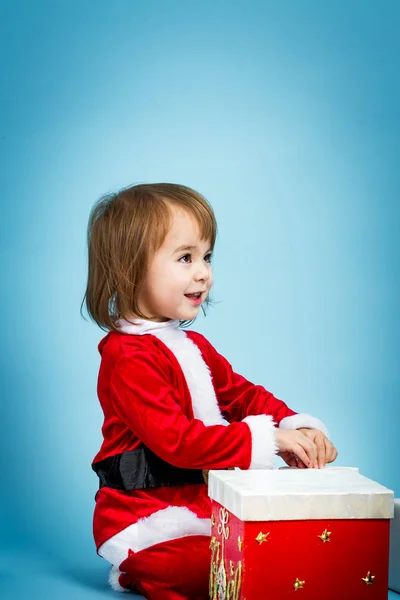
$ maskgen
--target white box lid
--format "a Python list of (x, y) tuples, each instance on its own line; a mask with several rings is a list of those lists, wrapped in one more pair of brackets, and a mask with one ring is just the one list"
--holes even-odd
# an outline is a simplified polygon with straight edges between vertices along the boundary
[(393, 518), (394, 492), (359, 474), (358, 469), (342, 467), (328, 467), (323, 469), (302, 469), (292, 468), (276, 470), (210, 470), (209, 475), (209, 496), (243, 521), (330, 519), (388, 519)]

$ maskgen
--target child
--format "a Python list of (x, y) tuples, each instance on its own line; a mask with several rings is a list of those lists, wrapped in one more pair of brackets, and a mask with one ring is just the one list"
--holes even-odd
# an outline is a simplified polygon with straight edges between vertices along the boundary
[[(90, 317), (108, 333), (99, 344), (101, 359), (98, 382), (98, 395), (104, 414), (103, 443), (92, 464), (100, 480), (94, 515), (94, 535), (98, 554), (111, 562), (110, 584), (117, 591), (136, 590), (151, 600), (206, 600), (208, 596), (210, 521), (211, 512), (204, 472), (210, 469), (271, 469), (276, 453), (292, 467), (322, 467), (336, 458), (337, 452), (328, 439), (326, 428), (318, 419), (305, 414), (297, 414), (260, 385), (254, 385), (232, 370), (230, 365), (200, 333), (180, 329), (196, 318), (201, 306), (209, 302), (208, 297), (213, 281), (211, 258), (216, 236), (216, 222), (212, 208), (200, 194), (184, 186), (171, 184), (137, 185), (101, 199), (92, 209), (88, 230), (89, 267), (85, 300)], [(238, 279), (232, 286), (238, 290)]]

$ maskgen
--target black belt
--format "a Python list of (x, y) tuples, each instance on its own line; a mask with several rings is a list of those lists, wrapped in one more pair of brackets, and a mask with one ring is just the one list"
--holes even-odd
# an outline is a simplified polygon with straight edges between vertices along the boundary
[(205, 483), (201, 469), (185, 469), (176, 467), (164, 461), (145, 446), (137, 449), (109, 457), (101, 461), (92, 464), (93, 469), (99, 477), (99, 487), (109, 487), (115, 489), (130, 491), (140, 489)]

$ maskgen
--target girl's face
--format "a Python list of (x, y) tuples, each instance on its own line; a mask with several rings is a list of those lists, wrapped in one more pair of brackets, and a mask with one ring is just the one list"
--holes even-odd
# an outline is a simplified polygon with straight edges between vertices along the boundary
[[(170, 319), (185, 320), (192, 320), (197, 316), (201, 305), (206, 299), (213, 282), (210, 241), (201, 241), (198, 226), (194, 218), (184, 210), (171, 206), (171, 227), (161, 247), (150, 262), (149, 268), (142, 292), (139, 297), (139, 307), (142, 313), (151, 316), (152, 320), (165, 321)], [(201, 293), (198, 297), (192, 295)]]

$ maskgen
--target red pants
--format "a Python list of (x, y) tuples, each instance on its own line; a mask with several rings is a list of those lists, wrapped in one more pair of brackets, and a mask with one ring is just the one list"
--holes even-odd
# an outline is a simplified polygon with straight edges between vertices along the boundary
[(149, 600), (208, 600), (209, 596), (210, 545), (210, 537), (201, 535), (193, 535), (157, 544), (137, 552), (129, 551), (129, 556), (118, 566), (121, 573), (119, 577), (119, 584), (124, 588), (139, 592)]

